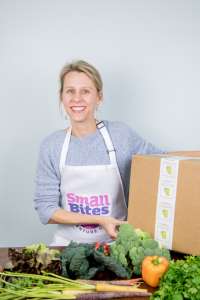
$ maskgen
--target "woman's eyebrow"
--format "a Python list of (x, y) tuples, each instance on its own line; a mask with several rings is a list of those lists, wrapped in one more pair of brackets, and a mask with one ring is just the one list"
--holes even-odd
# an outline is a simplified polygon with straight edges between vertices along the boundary
[[(71, 86), (64, 86), (64, 89), (71, 88), (75, 88), (77, 87)], [(93, 89), (93, 87), (87, 86), (81, 86), (81, 88), (84, 88)]]

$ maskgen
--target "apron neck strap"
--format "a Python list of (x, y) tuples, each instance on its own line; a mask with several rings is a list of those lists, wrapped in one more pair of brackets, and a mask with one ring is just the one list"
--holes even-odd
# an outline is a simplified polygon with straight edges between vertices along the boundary
[(68, 150), (71, 134), (72, 130), (71, 126), (67, 129), (67, 133), (62, 147), (60, 158), (60, 161), (59, 165), (60, 173), (65, 165), (66, 159), (66, 158)]
[(101, 121), (96, 124), (96, 125), (100, 132), (104, 140), (107, 150), (107, 152), (109, 156), (111, 163), (117, 165), (116, 156), (116, 151), (113, 145), (111, 138), (107, 129), (103, 121)]
[[(114, 147), (111, 139), (107, 129), (103, 121), (101, 121), (96, 124), (96, 125), (102, 136), (106, 147), (107, 148), (107, 152), (109, 156), (111, 164), (117, 165), (116, 155), (116, 151)], [(72, 129), (70, 126), (67, 131), (66, 137), (63, 145), (60, 158), (60, 162), (59, 166), (60, 170), (61, 171), (65, 165), (66, 158), (68, 150), (70, 140)]]

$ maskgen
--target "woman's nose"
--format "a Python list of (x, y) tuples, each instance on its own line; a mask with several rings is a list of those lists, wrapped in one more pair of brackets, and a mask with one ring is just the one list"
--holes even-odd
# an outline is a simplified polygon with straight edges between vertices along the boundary
[(78, 102), (79, 101), (81, 100), (81, 94), (78, 90), (77, 92), (75, 92), (73, 96), (73, 100)]

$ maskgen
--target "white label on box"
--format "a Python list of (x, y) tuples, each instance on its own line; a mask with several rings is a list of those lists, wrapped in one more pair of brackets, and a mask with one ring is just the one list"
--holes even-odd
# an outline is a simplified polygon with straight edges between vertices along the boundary
[(168, 205), (164, 203), (160, 203), (162, 204), (158, 207), (159, 211), (159, 218), (158, 222), (162, 224), (162, 223), (166, 224), (164, 223), (170, 223), (172, 220), (173, 215), (172, 214), (172, 209), (170, 205), (168, 207)]
[(176, 185), (172, 182), (168, 180), (167, 181), (163, 179), (163, 180), (158, 183), (160, 183), (159, 186), (158, 192), (160, 199), (161, 197), (163, 198), (168, 202), (169, 200), (170, 204), (175, 199), (176, 195)]
[(171, 181), (174, 178), (176, 181), (178, 169), (177, 168), (177, 161), (179, 160), (172, 158), (161, 158), (160, 173), (161, 176), (164, 177), (169, 178)]
[(158, 235), (156, 240), (158, 241), (160, 245), (166, 248), (170, 248), (168, 247), (171, 239), (171, 233), (170, 228), (166, 225), (161, 223), (161, 224), (158, 225), (158, 229), (157, 234)]
[(175, 211), (176, 198), (177, 184), (179, 164), (179, 160), (172, 159), (168, 158), (162, 158), (160, 165), (160, 173), (158, 187), (157, 203), (156, 212), (156, 217), (154, 237), (161, 245), (169, 249), (172, 249), (174, 223)]

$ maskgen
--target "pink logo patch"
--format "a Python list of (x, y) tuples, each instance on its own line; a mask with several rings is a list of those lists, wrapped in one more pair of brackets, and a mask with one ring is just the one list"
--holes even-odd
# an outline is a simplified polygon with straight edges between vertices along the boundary
[(98, 195), (93, 195), (87, 196), (77, 195), (73, 193), (66, 193), (66, 205), (69, 211), (88, 215), (110, 215), (111, 207), (111, 202), (108, 194)]

